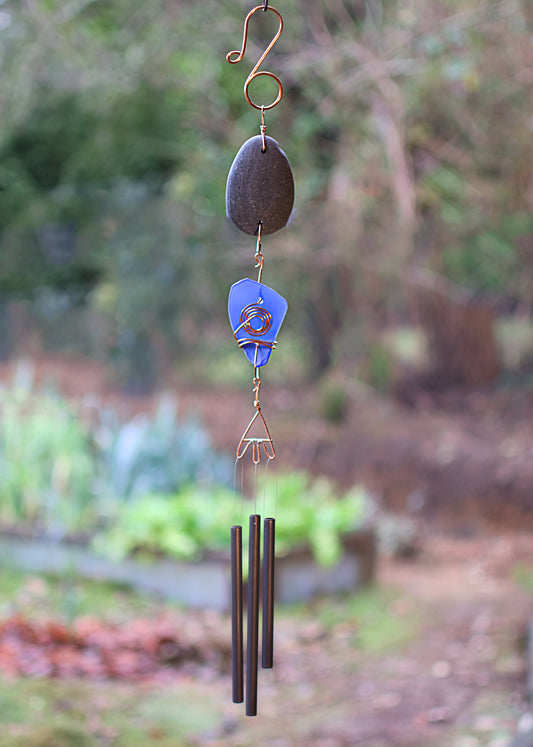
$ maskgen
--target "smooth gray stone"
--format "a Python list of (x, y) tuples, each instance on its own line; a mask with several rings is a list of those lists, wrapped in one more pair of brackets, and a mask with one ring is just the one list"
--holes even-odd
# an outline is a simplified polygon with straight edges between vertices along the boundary
[(294, 183), (291, 169), (286, 155), (275, 140), (266, 136), (266, 151), (262, 152), (262, 137), (258, 135), (247, 140), (236, 155), (228, 175), (226, 187), (226, 212), (231, 221), (241, 230), (248, 235), (257, 235), (259, 221), (263, 223), (261, 231), (262, 235), (271, 234), (285, 226), (291, 216), (294, 200)]

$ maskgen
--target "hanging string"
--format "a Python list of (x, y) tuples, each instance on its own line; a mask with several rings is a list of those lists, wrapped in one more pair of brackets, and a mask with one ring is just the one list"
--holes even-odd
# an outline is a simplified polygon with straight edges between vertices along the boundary
[(266, 508), (266, 497), (267, 479), (267, 475), (268, 469), (271, 459), (267, 459), (265, 465), (263, 483), (263, 515), (265, 516), (267, 515)]
[(257, 487), (258, 463), (256, 460), (254, 463), (254, 513), (257, 513)]
[(239, 460), (236, 458), (235, 460), (233, 474), (233, 517), (234, 523), (237, 523), (236, 498), (237, 491), (236, 489), (237, 467)]
[(277, 465), (274, 465), (275, 469), (274, 468), (274, 472), (275, 502), (275, 511), (274, 515), (277, 519), (278, 517), (278, 476)]
[(264, 0), (263, 7), (263, 11), (267, 11), (268, 9), (268, 4), (269, 6), (268, 0)]
[[(242, 461), (237, 456), (234, 463), (233, 480), (233, 515), (235, 523), (242, 523), (244, 499), (244, 466)], [(240, 465), (241, 472), (240, 475), (240, 490), (237, 489), (237, 465)], [(237, 509), (237, 493), (240, 493), (239, 499), (240, 506), (240, 510)]]

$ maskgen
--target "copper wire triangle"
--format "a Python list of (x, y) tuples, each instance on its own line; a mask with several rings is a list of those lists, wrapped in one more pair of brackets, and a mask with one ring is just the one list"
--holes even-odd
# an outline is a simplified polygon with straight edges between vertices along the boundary
[[(261, 460), (261, 445), (263, 448), (268, 460), (275, 459), (276, 455), (273, 442), (271, 437), (265, 420), (262, 414), (260, 406), (257, 405), (257, 411), (253, 417), (245, 430), (237, 448), (237, 459), (242, 459), (250, 447), (252, 447), (252, 463), (259, 464)], [(266, 437), (257, 438), (255, 437), (247, 437), (254, 424), (259, 418), (263, 425)]]

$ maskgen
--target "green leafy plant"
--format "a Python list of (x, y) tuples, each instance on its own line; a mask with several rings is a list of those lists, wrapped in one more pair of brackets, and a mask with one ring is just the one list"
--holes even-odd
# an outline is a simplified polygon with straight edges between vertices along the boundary
[(95, 538), (95, 548), (116, 559), (120, 559), (135, 551), (155, 555), (162, 554), (185, 559), (199, 558), (206, 549), (223, 549), (228, 543), (228, 528), (232, 522), (234, 500), (233, 493), (224, 488), (214, 487), (209, 489), (191, 485), (172, 495), (150, 494), (138, 498), (122, 507), (116, 521), (105, 531)]
[(270, 479), (266, 488), (276, 495), (277, 509), (280, 519), (276, 528), (276, 541), (279, 553), (287, 552), (292, 546), (310, 543), (316, 561), (323, 566), (333, 566), (339, 559), (342, 552), (342, 536), (361, 528), (369, 519), (373, 512), (373, 501), (367, 492), (360, 486), (355, 486), (341, 497), (331, 481), (323, 477), (314, 480), (305, 472), (295, 471)]
[[(139, 415), (124, 424), (111, 409), (98, 409), (93, 418), (93, 428), (86, 426), (68, 402), (55, 394), (38, 391), (33, 388), (31, 367), (19, 366), (14, 382), (0, 390), (0, 520), (6, 524), (20, 523), (54, 533), (78, 531), (91, 532), (105, 521), (119, 514), (123, 503), (137, 496), (174, 493), (193, 483), (201, 493), (206, 486), (227, 485), (232, 475), (231, 460), (213, 450), (207, 431), (196, 418), (178, 418), (176, 400), (163, 396), (155, 413)], [(154, 526), (157, 522), (157, 500), (151, 503), (147, 525)], [(168, 542), (176, 541), (159, 538), (165, 549)]]
[[(162, 553), (179, 558), (196, 559), (208, 550), (227, 550), (229, 527), (243, 510), (241, 499), (230, 490), (218, 488), (211, 489), (188, 486), (174, 495), (144, 495), (124, 506), (113, 526), (98, 536), (95, 542), (96, 548), (117, 559), (135, 551), (157, 554)], [(312, 480), (305, 472), (291, 472), (269, 479), (258, 491), (258, 502), (262, 491), (277, 503), (274, 513), (280, 517), (277, 527), (277, 553), (284, 554), (296, 546), (310, 544), (317, 562), (329, 567), (337, 562), (342, 552), (342, 536), (361, 527), (372, 513), (372, 501), (364, 490), (358, 486), (339, 498), (332, 484), (324, 479)]]
[(320, 411), (323, 418), (327, 421), (333, 424), (339, 424), (345, 421), (349, 405), (349, 398), (344, 384), (340, 381), (328, 380), (322, 386), (320, 392)]
[(173, 397), (163, 396), (154, 415), (140, 414), (123, 424), (113, 410), (103, 410), (98, 413), (99, 423), (94, 432), (99, 454), (99, 491), (120, 500), (128, 499), (141, 495), (174, 493), (187, 484), (229, 484), (232, 472), (231, 461), (227, 456), (218, 454), (212, 447), (208, 433), (199, 421), (193, 417), (183, 418), (178, 417), (177, 403)]
[(38, 394), (21, 388), (0, 389), (0, 519), (7, 523), (20, 522), (34, 526), (43, 526), (52, 531), (78, 530), (95, 522), (98, 512), (98, 503), (93, 500), (92, 488), (95, 466), (89, 433), (66, 402), (52, 395)]

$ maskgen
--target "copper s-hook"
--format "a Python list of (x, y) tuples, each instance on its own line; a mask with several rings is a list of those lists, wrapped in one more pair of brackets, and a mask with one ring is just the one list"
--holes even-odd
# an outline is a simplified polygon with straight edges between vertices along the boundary
[[(240, 62), (243, 58), (245, 52), (248, 34), (248, 25), (251, 18), (257, 11), (271, 11), (275, 13), (279, 20), (279, 27), (277, 32), (260, 58), (250, 73), (244, 85), (244, 94), (247, 101), (254, 108), (262, 111), (274, 108), (282, 98), (283, 92), (282, 84), (278, 77), (271, 72), (258, 70), (279, 38), (283, 29), (283, 20), (281, 14), (266, 2), (264, 4), (255, 7), (247, 14), (244, 24), (243, 39), (241, 49), (229, 52), (226, 56), (227, 61), (232, 64)], [(264, 75), (274, 79), (278, 86), (278, 94), (274, 102), (269, 105), (258, 105), (251, 100), (248, 91), (249, 86), (254, 78)]]

